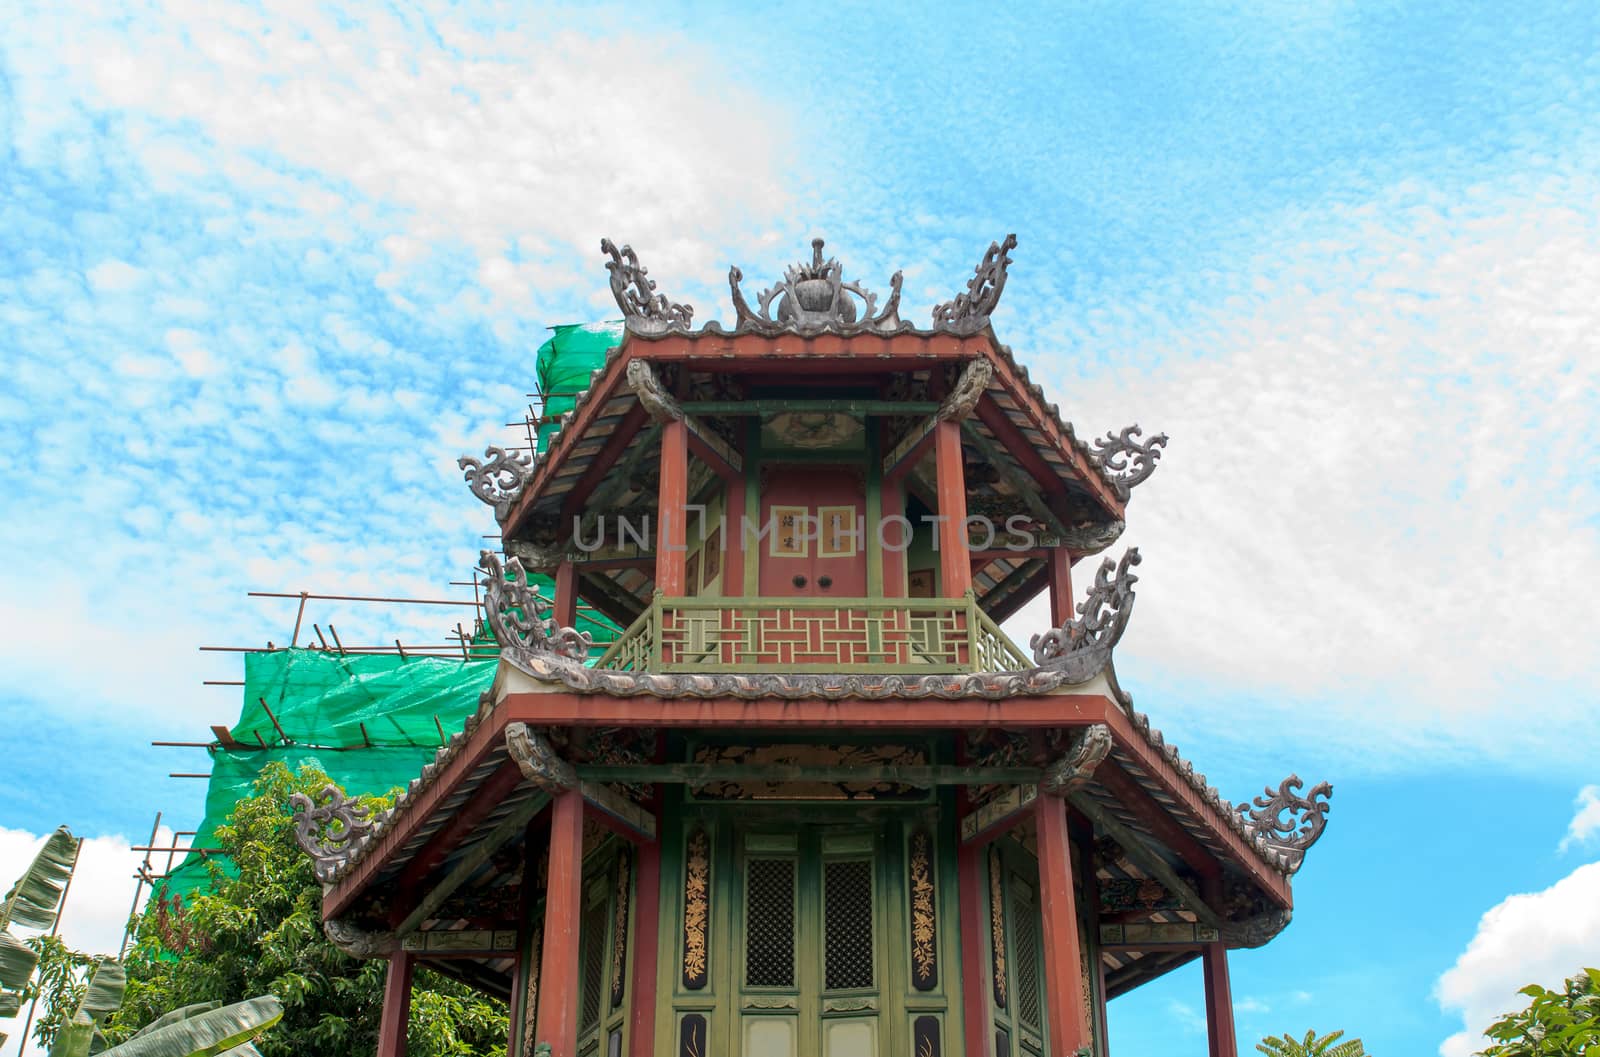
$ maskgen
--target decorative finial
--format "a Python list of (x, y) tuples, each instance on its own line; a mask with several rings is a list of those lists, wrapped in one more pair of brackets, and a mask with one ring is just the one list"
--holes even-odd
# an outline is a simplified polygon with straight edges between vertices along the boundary
[(368, 836), (374, 825), (368, 810), (355, 799), (347, 796), (339, 786), (329, 782), (313, 797), (297, 792), (290, 796), (297, 845), (313, 860), (314, 875), (324, 884), (330, 883), (335, 873)]
[(560, 627), (547, 616), (553, 606), (527, 583), (527, 575), (519, 558), (513, 557), (502, 564), (496, 554), (486, 550), (480, 552), (479, 568), (485, 572), (485, 614), (497, 642), (504, 650), (528, 650), (553, 654), (577, 661), (586, 660), (593, 638), (589, 633)]
[(1046, 668), (1063, 668), (1082, 659), (1092, 668), (1084, 677), (1089, 677), (1099, 670), (1122, 635), (1131, 616), (1134, 598), (1133, 586), (1139, 579), (1130, 570), (1142, 560), (1137, 548), (1129, 548), (1118, 563), (1107, 557), (1098, 569), (1093, 583), (1084, 600), (1077, 608), (1080, 617), (1058, 628), (1032, 637), (1029, 644), (1036, 664)]
[(690, 326), (693, 314), (692, 306), (670, 302), (665, 295), (655, 293), (656, 283), (647, 277), (647, 269), (641, 265), (635, 252), (628, 244), (619, 251), (609, 238), (602, 238), (601, 250), (612, 258), (607, 264), (612, 292), (629, 328), (637, 332), (651, 334), (662, 333), (674, 326), (686, 328)]
[(1164, 433), (1154, 435), (1142, 444), (1133, 439), (1142, 435), (1140, 427), (1135, 424), (1119, 432), (1113, 431), (1092, 443), (1092, 459), (1107, 475), (1120, 499), (1127, 501), (1133, 487), (1147, 479), (1155, 472), (1156, 465), (1169, 438)]
[(843, 282), (841, 264), (835, 259), (823, 259), (823, 238), (813, 238), (812, 243), (813, 254), (810, 264), (798, 263), (786, 269), (782, 280), (757, 295), (758, 307), (752, 311), (740, 288), (744, 273), (737, 267), (730, 268), (729, 277), (731, 295), (738, 322), (759, 328), (792, 327), (808, 329), (828, 326), (890, 331), (900, 325), (897, 312), (903, 275), (897, 271), (891, 280), (892, 293), (882, 312), (874, 315), (878, 295), (865, 289), (858, 281)]
[(485, 461), (481, 462), (472, 456), (463, 456), (458, 459), (458, 467), (464, 471), (464, 478), (474, 495), (494, 509), (497, 521), (504, 523), (536, 465), (536, 456), (531, 453), (509, 454), (497, 445), (485, 449)]
[(933, 324), (935, 328), (948, 328), (964, 332), (975, 332), (987, 325), (989, 317), (998, 303), (1007, 277), (1007, 268), (1011, 260), (1007, 254), (1017, 246), (1016, 234), (1008, 234), (1003, 242), (993, 243), (975, 270), (975, 276), (968, 281), (966, 292), (957, 296), (953, 301), (938, 305), (933, 310)]
[(1290, 874), (1297, 871), (1303, 863), (1306, 852), (1321, 836), (1326, 826), (1333, 786), (1327, 782), (1318, 783), (1304, 796), (1298, 794), (1304, 783), (1297, 775), (1292, 774), (1281, 782), (1277, 790), (1267, 787), (1263, 795), (1255, 797), (1253, 803), (1238, 804), (1237, 810), (1246, 827), (1257, 839), (1286, 857)]

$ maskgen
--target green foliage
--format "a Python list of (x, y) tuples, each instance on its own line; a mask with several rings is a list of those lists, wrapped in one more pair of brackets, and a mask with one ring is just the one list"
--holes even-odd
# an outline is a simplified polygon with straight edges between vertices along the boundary
[(282, 1005), (274, 996), (262, 996), (218, 1008), (207, 1009), (200, 1005), (187, 1007), (152, 1023), (125, 1042), (104, 1051), (104, 1057), (238, 1057), (259, 1053), (249, 1041), (279, 1022), (285, 1013)]
[(1565, 982), (1563, 990), (1553, 991), (1534, 984), (1520, 990), (1532, 1000), (1524, 1010), (1508, 1014), (1489, 1027), (1485, 1033), (1495, 1043), (1481, 1052), (1484, 1057), (1578, 1057), (1590, 1053), (1600, 1053), (1600, 970), (1588, 968)]
[(1301, 1041), (1287, 1034), (1263, 1039), (1255, 1048), (1268, 1057), (1368, 1057), (1361, 1040), (1357, 1039), (1340, 1042), (1345, 1032), (1336, 1031), (1320, 1037), (1313, 1030), (1308, 1030)]
[[(383, 961), (357, 961), (329, 944), (320, 927), (321, 892), (307, 857), (295, 846), (288, 802), (292, 792), (314, 793), (328, 781), (324, 773), (308, 766), (295, 773), (277, 762), (263, 769), (251, 797), (240, 800), (216, 839), (238, 868), (236, 877), (213, 865), (210, 886), (186, 900), (161, 894), (145, 910), (128, 963), (129, 983), (125, 1003), (105, 1029), (111, 1039), (124, 1039), (168, 1010), (198, 1002), (230, 1003), (266, 993), (279, 997), (285, 1010), (280, 1024), (257, 1044), (263, 1057), (342, 1057), (375, 1049), (385, 970)], [(432, 972), (417, 972), (408, 1048), (413, 1057), (503, 1057), (509, 1025), (504, 1005)], [(362, 798), (374, 810), (387, 806), (381, 798)]]
[(70, 1020), (60, 1027), (49, 1050), (49, 1057), (89, 1057), (100, 1033), (100, 1022), (120, 1006), (125, 989), (126, 977), (123, 966), (114, 959), (107, 957), (95, 962)]
[(87, 976), (97, 960), (92, 956), (69, 948), (59, 937), (42, 935), (28, 939), (27, 943), (38, 957), (38, 970), (32, 982), (21, 997), (27, 1002), (39, 1001), (38, 1015), (34, 1023), (33, 1038), (41, 1049), (48, 1050), (64, 1025), (69, 1022), (87, 990)]

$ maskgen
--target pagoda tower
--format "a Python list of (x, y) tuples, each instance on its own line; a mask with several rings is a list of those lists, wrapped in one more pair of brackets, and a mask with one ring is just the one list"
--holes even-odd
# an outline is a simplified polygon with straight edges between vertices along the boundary
[[(461, 466), (500, 524), (504, 554), (484, 552), (486, 618), (501, 648), (498, 672), (478, 711), (381, 818), (368, 818), (335, 788), (297, 804), (299, 835), (324, 885), (325, 931), (347, 952), (389, 964), (378, 1055), (403, 1055), (413, 967), (424, 963), (511, 1003), (511, 1057), (1069, 1057), (1108, 1054), (1106, 1002), (1196, 958), (1203, 963), (1211, 1055), (1235, 1055), (1227, 951), (1266, 944), (1290, 921), (1292, 878), (1325, 825), (1331, 788), (1289, 778), (1246, 805), (1224, 800), (1119, 689), (1111, 654), (1131, 615), (1137, 550), (1101, 560), (1075, 606), (1072, 569), (1117, 542), (1132, 489), (1152, 475), (1167, 439), (1131, 426), (1084, 444), (989, 326), (1017, 240), (991, 244), (965, 289), (920, 328), (900, 320), (900, 273), (881, 302), (814, 243), (812, 255), (747, 301), (737, 267), (729, 275), (736, 326), (692, 326), (693, 309), (661, 295), (630, 247), (601, 242), (626, 329), (539, 459), (492, 448)], [(998, 625), (1044, 592), (1052, 619), (1020, 650)], [(574, 623), (580, 598), (625, 630), (599, 657)], [(555, 597), (540, 596), (532, 578), (550, 577)]]

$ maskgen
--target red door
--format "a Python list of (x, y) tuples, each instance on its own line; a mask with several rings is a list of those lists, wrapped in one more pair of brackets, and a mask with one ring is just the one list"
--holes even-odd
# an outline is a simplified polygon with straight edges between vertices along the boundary
[[(761, 497), (760, 528), (766, 530), (759, 546), (759, 594), (764, 597), (860, 599), (866, 595), (866, 546), (870, 529), (864, 525), (865, 500), (862, 476), (856, 469), (799, 465), (772, 467)], [(861, 610), (795, 607), (760, 614), (759, 652), (765, 663), (830, 665), (859, 663), (867, 647), (867, 635)]]

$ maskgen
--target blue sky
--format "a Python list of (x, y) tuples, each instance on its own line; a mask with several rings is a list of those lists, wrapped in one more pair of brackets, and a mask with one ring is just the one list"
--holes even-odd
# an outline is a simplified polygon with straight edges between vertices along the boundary
[[(763, 284), (819, 235), (874, 290), (904, 268), (907, 318), (956, 292), (989, 241), (1015, 230), (1021, 242), (996, 326), (1085, 436), (1136, 421), (1173, 437), (1159, 474), (1135, 496), (1126, 541), (1143, 549), (1139, 610), (1117, 659), (1122, 684), (1228, 795), (1241, 800), (1290, 771), (1335, 782), (1333, 824), (1297, 881), (1297, 922), (1268, 948), (1233, 959), (1241, 1036), (1345, 1027), (1377, 1055), (1427, 1053), (1516, 1000), (1515, 986), (1600, 961), (1600, 837), (1597, 671), (1591, 584), (1600, 581), (1600, 220), (1600, 16), (1591, 4), (841, 5), (797, 22), (792, 6), (495, 7), (236, 5), (172, 2), (25, 6), (0, 40), (0, 533), (10, 557), (0, 575), (0, 867), (60, 821), (123, 846), (146, 835), (153, 810), (197, 818), (200, 785), (164, 778), (202, 763), (145, 746), (151, 738), (198, 739), (238, 704), (199, 680), (237, 678), (234, 661), (193, 647), (286, 637), (293, 610), (244, 598), (246, 589), (435, 594), (471, 569), (488, 514), (461, 487), (454, 457), (502, 437), (532, 384), (532, 354), (549, 324), (610, 317), (598, 239), (632, 242), (668, 293), (725, 319), (728, 264)], [(1182, 973), (1112, 1006), (1118, 1055), (1203, 1054), (1198, 973)], [(437, 636), (436, 617), (324, 609), (319, 615), (378, 640)], [(99, 936), (128, 896), (110, 865)], [(1022, 640), (1045, 619), (1030, 611), (1011, 626)]]

